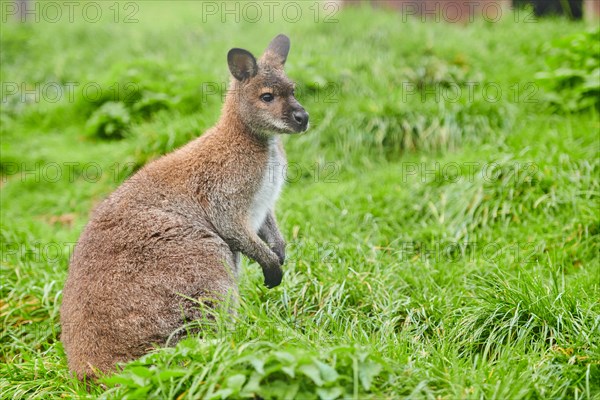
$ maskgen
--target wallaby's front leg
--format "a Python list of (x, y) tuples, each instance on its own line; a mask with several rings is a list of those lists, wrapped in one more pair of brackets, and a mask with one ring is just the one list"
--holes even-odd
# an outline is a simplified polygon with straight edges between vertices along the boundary
[(265, 285), (270, 288), (274, 287), (280, 284), (282, 279), (283, 273), (278, 255), (268, 247), (266, 243), (248, 226), (241, 224), (240, 225), (226, 228), (221, 230), (221, 236), (233, 251), (239, 251), (248, 257), (259, 263), (263, 271)]
[(281, 265), (283, 265), (285, 258), (285, 249), (286, 245), (285, 240), (282, 235), (278, 227), (273, 211), (270, 211), (267, 216), (263, 224), (259, 230), (258, 235), (262, 240), (268, 244), (270, 248), (278, 257)]

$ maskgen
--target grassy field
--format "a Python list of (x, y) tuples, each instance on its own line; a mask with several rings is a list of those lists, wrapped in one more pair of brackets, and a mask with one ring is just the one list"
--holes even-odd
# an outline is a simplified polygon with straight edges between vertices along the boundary
[[(0, 356), (0, 391), (2, 399), (95, 397), (118, 398), (301, 398), (552, 399), (557, 398), (600, 399), (600, 127), (597, 103), (597, 74), (555, 83), (576, 67), (555, 64), (569, 61), (562, 52), (575, 48), (591, 55), (579, 66), (598, 68), (598, 41), (584, 41), (589, 24), (558, 19), (531, 21), (525, 10), (495, 22), (480, 20), (467, 26), (422, 22), (379, 10), (321, 8), (310, 2), (302, 2), (301, 15), (277, 2), (272, 14), (240, 8), (228, 14), (221, 3), (183, 2), (102, 3), (100, 15), (79, 2), (57, 22), (55, 10), (39, 8), (28, 24), (18, 24), (2, 1), (2, 130)], [(152, 353), (125, 366), (124, 371), (88, 388), (70, 377), (60, 340), (59, 307), (71, 251), (94, 206), (143, 164), (198, 136), (217, 120), (228, 76), (226, 53), (230, 47), (243, 47), (259, 55), (272, 37), (284, 31), (293, 41), (286, 70), (298, 84), (299, 100), (310, 113), (312, 128), (306, 135), (284, 138), (289, 160), (288, 181), (276, 212), (289, 245), (283, 285), (267, 291), (258, 265), (245, 259), (240, 285), (242, 301), (235, 323), (218, 318), (219, 329)]]

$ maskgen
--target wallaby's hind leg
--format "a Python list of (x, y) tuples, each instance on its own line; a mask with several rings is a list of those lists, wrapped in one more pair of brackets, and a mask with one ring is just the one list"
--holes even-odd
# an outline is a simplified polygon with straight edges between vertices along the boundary
[(181, 236), (160, 246), (146, 248), (144, 268), (135, 268), (134, 255), (123, 256), (121, 267), (132, 271), (129, 279), (112, 280), (107, 276), (89, 286), (79, 299), (63, 311), (63, 328), (62, 339), (68, 354), (70, 368), (80, 379), (84, 375), (94, 377), (94, 370), (110, 373), (117, 362), (127, 361), (139, 357), (156, 346), (173, 345), (187, 334), (185, 325), (196, 320), (195, 330), (202, 329), (202, 320), (207, 318), (207, 307), (214, 307), (234, 302), (237, 295), (236, 277), (237, 273), (236, 257), (226, 244), (217, 237), (192, 233), (188, 236)]
[(193, 332), (201, 328), (204, 322), (211, 323), (218, 308), (232, 309), (237, 303), (238, 290), (237, 283), (239, 256), (235, 253), (218, 237), (207, 238), (202, 235), (191, 235), (177, 241), (178, 252), (162, 254), (160, 271), (169, 271), (167, 276), (163, 277), (170, 283), (164, 288), (168, 300), (164, 306), (163, 321), (171, 330), (165, 338), (169, 345), (173, 345), (187, 333), (187, 327), (194, 327)]

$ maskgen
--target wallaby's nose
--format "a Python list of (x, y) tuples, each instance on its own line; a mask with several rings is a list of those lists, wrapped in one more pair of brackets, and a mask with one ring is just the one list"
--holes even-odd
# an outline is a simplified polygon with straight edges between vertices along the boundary
[(297, 123), (302, 129), (302, 130), (306, 129), (308, 122), (309, 117), (308, 113), (304, 110), (300, 110), (298, 111), (294, 111), (292, 115), (294, 119)]

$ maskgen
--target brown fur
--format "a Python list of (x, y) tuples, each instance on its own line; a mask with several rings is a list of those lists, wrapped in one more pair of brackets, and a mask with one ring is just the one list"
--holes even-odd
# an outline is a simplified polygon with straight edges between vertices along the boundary
[[(239, 252), (258, 262), (263, 270), (266, 285), (272, 287), (280, 284), (285, 253), (285, 242), (277, 226), (272, 208), (281, 184), (282, 176), (268, 176), (272, 165), (285, 163), (284, 149), (275, 133), (294, 133), (308, 129), (308, 115), (293, 96), (293, 85), (282, 71), (289, 48), (289, 38), (279, 34), (258, 62), (246, 50), (232, 49), (228, 56), (230, 70), (234, 76), (219, 122), (202, 136), (183, 147), (147, 165), (123, 184), (98, 206), (84, 230), (74, 251), (64, 289), (61, 311), (62, 339), (70, 368), (80, 378), (114, 370), (115, 364), (137, 358), (156, 345), (165, 345), (169, 337), (185, 323), (203, 317), (200, 309), (193, 299), (210, 303), (236, 296)], [(275, 94), (274, 101), (266, 102), (261, 96), (265, 93)], [(176, 332), (173, 343), (182, 336)], [(276, 179), (277, 185), (267, 179)]]

